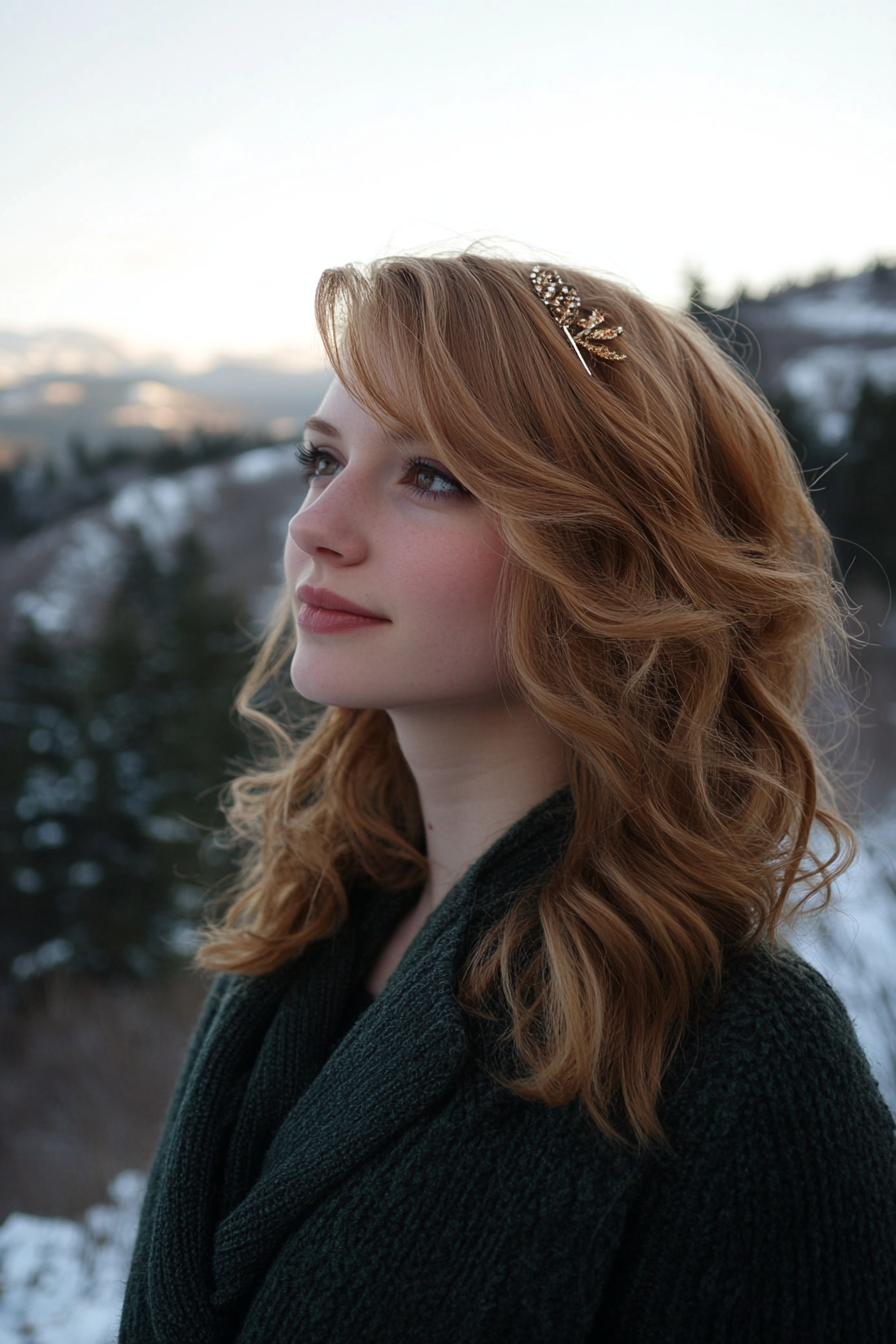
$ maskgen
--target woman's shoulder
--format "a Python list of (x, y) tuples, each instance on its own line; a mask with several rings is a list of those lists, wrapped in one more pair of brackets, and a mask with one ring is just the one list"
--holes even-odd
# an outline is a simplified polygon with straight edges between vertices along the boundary
[(745, 1030), (751, 1022), (756, 1032), (761, 1031), (770, 1055), (777, 1049), (786, 1050), (792, 1059), (804, 1055), (814, 1060), (819, 1055), (853, 1061), (868, 1066), (844, 1003), (826, 979), (786, 942), (773, 947), (762, 943), (745, 954), (729, 959), (724, 968), (717, 1008), (718, 1028), (728, 1032)]
[(666, 1078), (660, 1110), (667, 1145), (649, 1162), (628, 1215), (602, 1323), (607, 1338), (682, 1341), (710, 1339), (889, 1339), (896, 1305), (892, 1247), (896, 1238), (896, 1130), (840, 999), (819, 974), (791, 950), (760, 947), (728, 963), (718, 999), (693, 1024)]
[(774, 946), (761, 943), (745, 952), (729, 956), (723, 964), (719, 993), (709, 1012), (698, 1014), (698, 1021), (727, 1033), (743, 1031), (751, 1039), (750, 1024), (771, 1034), (771, 1039), (811, 1049), (813, 1042), (824, 1036), (827, 1048), (835, 1041), (850, 1054), (857, 1046), (855, 1032), (842, 1000), (823, 976), (785, 942)]
[(894, 1119), (883, 1099), (842, 1000), (820, 974), (788, 946), (760, 946), (729, 960), (724, 969), (719, 995), (696, 1016), (666, 1078), (661, 1111), (673, 1137), (673, 1147), (698, 1145), (707, 1154), (717, 1147), (716, 1157), (736, 1143), (741, 1152), (802, 1152), (801, 1160), (827, 1161), (835, 1154), (867, 1152), (885, 1164), (891, 1183), (896, 1177), (896, 1137)]

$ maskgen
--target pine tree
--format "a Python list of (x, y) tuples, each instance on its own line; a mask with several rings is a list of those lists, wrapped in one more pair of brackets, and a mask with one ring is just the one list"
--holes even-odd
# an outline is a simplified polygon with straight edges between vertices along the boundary
[(226, 871), (226, 856), (213, 842), (218, 793), (230, 762), (246, 745), (230, 714), (234, 691), (247, 667), (241, 608), (233, 596), (215, 591), (206, 559), (194, 536), (184, 538), (168, 564), (158, 562), (136, 532), (129, 538), (121, 578), (111, 599), (100, 639), (91, 647), (61, 648), (28, 628), (13, 647), (0, 718), (6, 767), (0, 793), (0, 875), (3, 907), (0, 974), (15, 965), (20, 974), (66, 959), (73, 967), (96, 973), (153, 974), (176, 958), (207, 887)]
[(843, 514), (841, 526), (844, 568), (851, 567), (854, 573), (879, 586), (896, 587), (896, 393), (884, 391), (873, 383), (865, 382), (853, 415), (848, 441), (848, 469), (843, 496)]

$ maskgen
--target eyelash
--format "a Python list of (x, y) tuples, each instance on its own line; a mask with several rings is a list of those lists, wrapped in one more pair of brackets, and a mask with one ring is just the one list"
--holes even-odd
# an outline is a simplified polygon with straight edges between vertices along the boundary
[[(403, 466), (404, 476), (420, 471), (428, 472), (452, 487), (450, 491), (437, 491), (425, 490), (412, 485), (408, 487), (416, 497), (429, 498), (444, 496), (468, 496), (469, 492), (454, 478), (443, 470), (420, 458), (414, 458), (406, 461)], [(314, 470), (319, 461), (326, 459), (337, 463), (336, 458), (325, 449), (303, 443), (296, 447), (296, 457), (302, 470), (303, 477), (309, 482), (315, 478)]]
[(309, 444), (299, 443), (295, 450), (295, 456), (301, 468), (301, 474), (307, 479), (311, 479), (316, 463), (326, 456), (331, 456), (322, 450)]

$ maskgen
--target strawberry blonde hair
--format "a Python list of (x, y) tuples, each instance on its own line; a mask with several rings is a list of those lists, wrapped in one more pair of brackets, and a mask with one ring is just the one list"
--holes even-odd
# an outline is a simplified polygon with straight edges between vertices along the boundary
[[(657, 1103), (662, 1077), (698, 997), (718, 987), (724, 958), (774, 936), (787, 908), (814, 895), (821, 904), (855, 850), (852, 833), (837, 813), (805, 711), (846, 640), (829, 541), (781, 428), (764, 401), (689, 317), (659, 308), (618, 284), (567, 268), (562, 278), (626, 333), (612, 344), (624, 362), (591, 361), (591, 378), (533, 289), (526, 264), (468, 252), (440, 258), (397, 258), (324, 272), (317, 292), (317, 321), (335, 372), (377, 421), (425, 443), (491, 514), (507, 545), (498, 646), (519, 694), (567, 745), (576, 824), (565, 854), (535, 892), (525, 893), (482, 941), (464, 970), (459, 999), (475, 1015), (500, 998), (518, 1063), (508, 1088), (555, 1106), (580, 1098), (607, 1134), (620, 1104), (639, 1143), (659, 1137)], [(236, 898), (222, 924), (208, 929), (198, 959), (203, 966), (251, 975), (269, 971), (337, 930), (348, 915), (348, 889), (362, 877), (395, 891), (422, 883), (427, 870), (417, 790), (385, 711), (327, 708), (303, 741), (254, 701), (289, 655), (294, 628), (285, 602), (238, 701), (241, 712), (277, 744), (280, 756), (231, 783), (227, 816), (245, 853)], [(823, 856), (812, 845), (812, 830), (826, 839)]]

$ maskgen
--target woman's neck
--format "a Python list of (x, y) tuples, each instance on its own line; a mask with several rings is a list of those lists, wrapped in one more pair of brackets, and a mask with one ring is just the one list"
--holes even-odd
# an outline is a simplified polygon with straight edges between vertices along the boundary
[(474, 705), (392, 711), (391, 715), (401, 749), (418, 786), (431, 873), (420, 904), (431, 910), (436, 907), (463, 873), (491, 844), (538, 803), (568, 782), (567, 754), (563, 742), (523, 705), (492, 701)]

